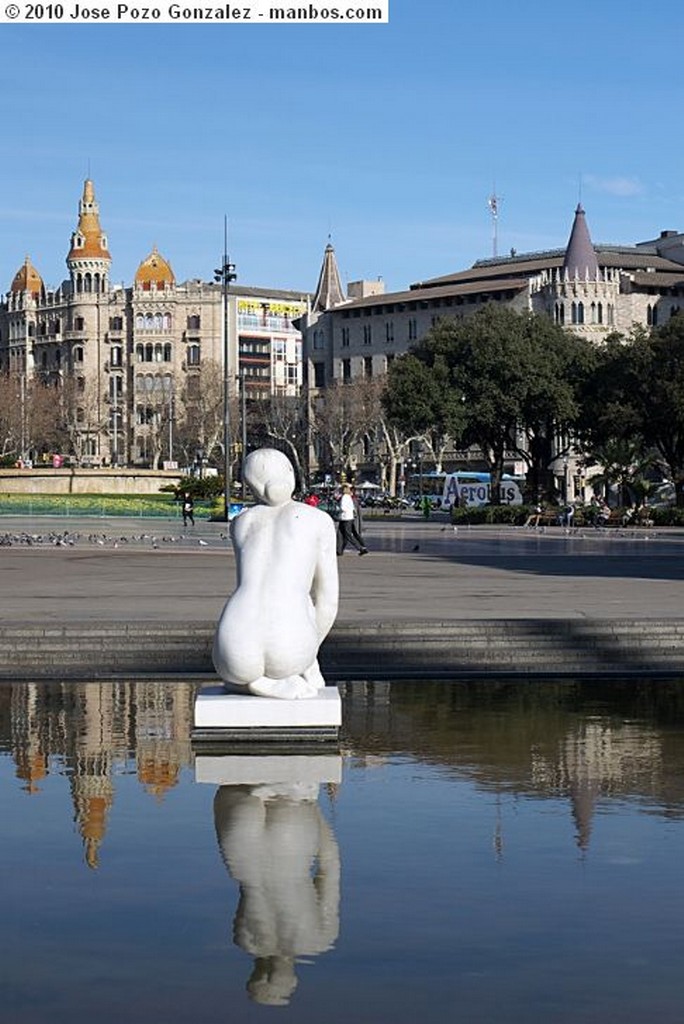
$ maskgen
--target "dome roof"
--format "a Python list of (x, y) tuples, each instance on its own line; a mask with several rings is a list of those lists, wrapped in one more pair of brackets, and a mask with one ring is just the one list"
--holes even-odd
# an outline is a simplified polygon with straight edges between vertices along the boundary
[(155, 246), (149, 256), (141, 262), (135, 276), (135, 283), (148, 288), (152, 286), (161, 287), (175, 284), (175, 277), (171, 267), (167, 260), (160, 254)]
[(16, 293), (27, 291), (35, 296), (39, 296), (44, 287), (42, 278), (32, 264), (27, 254), (23, 265), (17, 272), (14, 277), (11, 286), (11, 292)]
[(88, 178), (84, 183), (83, 195), (79, 205), (79, 221), (77, 229), (72, 235), (70, 252), (67, 257), (67, 261), (80, 259), (86, 257), (110, 261), (111, 257), (109, 253), (107, 240), (101, 229), (99, 217), (99, 207), (96, 201), (93, 182)]

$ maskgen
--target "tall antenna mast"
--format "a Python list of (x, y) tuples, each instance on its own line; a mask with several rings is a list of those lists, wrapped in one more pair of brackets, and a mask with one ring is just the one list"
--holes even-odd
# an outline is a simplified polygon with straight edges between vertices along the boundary
[(488, 200), (488, 206), (492, 221), (492, 254), (495, 259), (498, 255), (498, 220), (499, 204), (503, 197), (496, 195), (496, 188), (494, 184), (492, 192)]

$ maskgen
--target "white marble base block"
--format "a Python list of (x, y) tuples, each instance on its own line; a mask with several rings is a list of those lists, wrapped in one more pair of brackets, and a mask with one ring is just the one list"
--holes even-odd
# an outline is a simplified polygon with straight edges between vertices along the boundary
[(342, 759), (340, 755), (306, 755), (289, 754), (260, 756), (246, 755), (213, 756), (205, 755), (195, 755), (195, 782), (215, 785), (252, 786), (274, 784), (340, 784), (342, 780)]
[(305, 699), (287, 700), (237, 693), (227, 693), (221, 685), (204, 688), (196, 698), (194, 712), (194, 724), (196, 729), (246, 730), (287, 729), (338, 728), (342, 721), (341, 697), (336, 686), (327, 686), (321, 689), (317, 696)]

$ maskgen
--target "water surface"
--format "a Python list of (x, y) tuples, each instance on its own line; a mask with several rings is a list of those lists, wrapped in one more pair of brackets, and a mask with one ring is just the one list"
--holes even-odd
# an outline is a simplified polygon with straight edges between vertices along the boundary
[(2, 818), (0, 952), (3, 979), (0, 1021), (15, 1024), (123, 1024), (278, 1020), (308, 1022), (549, 1022), (680, 1022), (684, 1013), (682, 860), (684, 852), (684, 686), (678, 683), (438, 683), (350, 684), (342, 688), (345, 722), (340, 755), (298, 763), (197, 757), (189, 741), (193, 694), (191, 685), (147, 683), (0, 685), (0, 814)]

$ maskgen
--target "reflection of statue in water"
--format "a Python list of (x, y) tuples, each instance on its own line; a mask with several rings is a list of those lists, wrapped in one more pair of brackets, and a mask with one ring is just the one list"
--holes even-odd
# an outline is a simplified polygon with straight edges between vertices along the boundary
[(283, 453), (273, 449), (260, 449), (250, 454), (244, 464), (244, 478), (260, 504), (245, 511), (231, 523), (231, 536), (236, 556), (237, 588), (226, 604), (219, 620), (213, 647), (213, 664), (223, 681), (245, 687), (253, 694), (287, 699), (313, 697), (325, 684), (317, 662), (318, 649), (334, 622), (338, 605), (338, 584), (335, 527), (328, 514), (292, 499), (295, 481), (291, 463)]
[(332, 832), (318, 805), (318, 783), (251, 786), (221, 786), (213, 802), (217, 836), (224, 861), (232, 877), (240, 884), (240, 897), (234, 924), (234, 939), (237, 945), (255, 958), (254, 969), (246, 986), (251, 998), (261, 1004), (286, 1005), (296, 987), (295, 961), (298, 956), (313, 955), (329, 949), (338, 936), (340, 867), (338, 847)]

